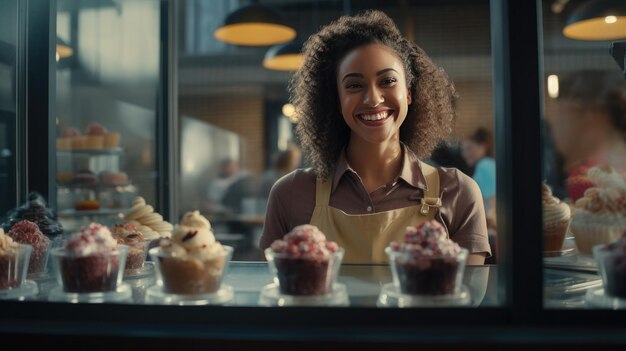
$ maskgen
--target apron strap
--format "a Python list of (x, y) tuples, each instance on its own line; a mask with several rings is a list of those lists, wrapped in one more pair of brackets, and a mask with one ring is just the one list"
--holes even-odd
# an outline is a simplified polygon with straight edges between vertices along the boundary
[(328, 206), (329, 204), (332, 182), (330, 179), (324, 179), (318, 176), (316, 179), (316, 200), (315, 207), (322, 206)]
[(420, 213), (424, 215), (429, 213), (430, 208), (440, 208), (442, 205), (440, 195), (440, 181), (438, 171), (436, 168), (431, 166), (424, 162), (420, 161), (421, 170), (425, 178), (427, 187), (424, 196), (421, 200), (421, 204)]

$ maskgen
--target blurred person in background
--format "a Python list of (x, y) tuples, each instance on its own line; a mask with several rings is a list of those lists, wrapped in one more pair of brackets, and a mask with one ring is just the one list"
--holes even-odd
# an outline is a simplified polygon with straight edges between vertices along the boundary
[(302, 155), (300, 148), (295, 145), (290, 145), (287, 149), (276, 154), (274, 157), (272, 168), (265, 172), (262, 177), (259, 192), (259, 196), (262, 197), (267, 198), (274, 183), (279, 179), (293, 171), (301, 165)]
[(563, 158), (563, 172), (568, 176), (568, 194), (571, 200), (575, 201), (582, 193), (578, 188), (577, 184), (581, 182), (588, 169), (594, 166), (608, 164), (617, 170), (621, 175), (626, 175), (626, 82), (619, 72), (592, 70), (586, 70), (573, 73), (563, 77), (560, 82), (556, 113), (546, 116), (556, 150)]
[(219, 167), (218, 177), (210, 182), (207, 194), (209, 202), (209, 210), (212, 212), (231, 212), (238, 213), (241, 209), (241, 202), (244, 197), (248, 196), (251, 191), (251, 185), (250, 176), (248, 172), (240, 168), (239, 162), (233, 159), (225, 159), (220, 162)]

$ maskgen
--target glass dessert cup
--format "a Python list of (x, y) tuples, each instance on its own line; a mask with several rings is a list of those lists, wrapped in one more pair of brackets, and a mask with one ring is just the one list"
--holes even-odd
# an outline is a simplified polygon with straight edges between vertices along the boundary
[(162, 289), (164, 293), (171, 294), (193, 295), (210, 294), (217, 292), (221, 287), (223, 278), (226, 274), (228, 266), (233, 252), (233, 248), (229, 246), (223, 246), (224, 251), (221, 255), (203, 259), (196, 258), (188, 255), (184, 256), (177, 256), (165, 251), (160, 247), (150, 249), (149, 253), (157, 268), (157, 283)]
[(27, 275), (29, 279), (36, 279), (47, 273), (46, 272), (47, 264), (50, 250), (53, 244), (51, 239), (45, 247), (43, 246), (37, 249), (33, 249), (30, 259)]
[[(129, 248), (129, 249), (124, 270), (124, 275), (128, 277), (129, 276), (137, 276), (142, 274), (148, 268), (146, 260), (148, 254), (148, 250), (151, 244), (152, 240), (147, 240), (139, 242), (132, 244), (126, 244)], [(153, 268), (154, 267), (150, 266), (149, 273), (153, 273)]]
[(427, 256), (406, 252), (397, 252), (388, 247), (384, 250), (388, 256), (393, 278), (393, 285), (399, 289), (400, 293), (407, 295), (424, 295), (428, 296), (445, 295), (452, 295), (459, 294), (462, 288), (462, 282), (468, 250), (463, 248), (457, 256)]
[(105, 254), (99, 253), (83, 256), (76, 256), (69, 253), (63, 248), (56, 248), (51, 251), (56, 276), (58, 284), (62, 287), (63, 291), (69, 293), (87, 293), (116, 291), (119, 285), (121, 285), (129, 247), (125, 245), (118, 245), (117, 250), (114, 252)]
[(278, 253), (274, 252), (270, 247), (264, 251), (270, 270), (274, 277), (274, 282), (278, 285), (280, 293), (286, 295), (304, 296), (323, 295), (331, 293), (337, 280), (338, 274), (344, 254), (344, 249), (340, 248), (334, 253), (327, 256), (322, 259), (300, 258), (293, 258), (286, 254)]
[(16, 289), (20, 288), (24, 282), (28, 271), (29, 261), (33, 250), (31, 245), (23, 244), (18, 244), (15, 254), (0, 256), (0, 291)]
[(601, 276), (605, 295), (621, 299), (626, 299), (626, 254), (607, 250), (604, 244), (592, 246), (593, 256), (597, 263), (599, 274)]

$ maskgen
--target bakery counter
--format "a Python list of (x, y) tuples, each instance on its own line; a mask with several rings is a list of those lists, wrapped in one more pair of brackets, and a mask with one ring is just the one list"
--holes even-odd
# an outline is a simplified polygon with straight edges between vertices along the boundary
[[(64, 294), (51, 273), (34, 280), (38, 287), (38, 294), (20, 299), (25, 300), (64, 302), (97, 302), (148, 304), (192, 305), (213, 304), (243, 306), (295, 306), (304, 305), (311, 306), (397, 307), (399, 299), (395, 298), (392, 291), (385, 292), (386, 287), (392, 286), (392, 276), (388, 265), (342, 265), (335, 286), (342, 289), (336, 289), (325, 298), (296, 298), (280, 294), (273, 284), (273, 279), (266, 262), (231, 262), (219, 292), (207, 299), (186, 299), (165, 295), (156, 283), (155, 269), (152, 262), (146, 262), (146, 269), (140, 274), (133, 277), (124, 277), (123, 288), (112, 294), (106, 295)], [(499, 305), (497, 293), (497, 266), (468, 266), (463, 277), (463, 286), (460, 294), (444, 299), (434, 298), (411, 301), (412, 306), (468, 306), (495, 306)]]

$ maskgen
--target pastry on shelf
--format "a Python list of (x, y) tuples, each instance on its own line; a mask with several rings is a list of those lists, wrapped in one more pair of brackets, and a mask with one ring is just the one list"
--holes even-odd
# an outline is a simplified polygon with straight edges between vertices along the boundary
[(73, 184), (88, 185), (93, 185), (97, 184), (97, 178), (95, 174), (91, 171), (89, 170), (80, 170), (74, 174), (72, 181)]
[(301, 225), (294, 228), (280, 240), (274, 241), (270, 247), (264, 251), (272, 272), (273, 272), (278, 280), (280, 293), (288, 295), (324, 295), (331, 292), (343, 257), (344, 250), (338, 246), (336, 242), (326, 240), (325, 236), (315, 225)]
[(26, 203), (10, 212), (7, 220), (2, 226), (6, 232), (10, 230), (13, 225), (23, 220), (28, 220), (35, 223), (39, 228), (43, 234), (52, 239), (62, 234), (63, 230), (62, 226), (56, 221), (56, 215), (52, 210), (47, 208), (45, 199), (39, 194), (35, 192), (31, 192), (28, 196)]
[(104, 136), (104, 147), (107, 148), (115, 148), (119, 146), (120, 142), (121, 136), (119, 132), (107, 132)]
[(119, 244), (127, 245), (129, 249), (126, 260), (125, 271), (132, 273), (142, 268), (144, 264), (147, 254), (150, 240), (146, 240), (142, 234), (137, 229), (134, 225), (127, 223), (122, 224), (115, 224), (111, 229), (112, 234)]
[(553, 195), (551, 189), (544, 183), (542, 186), (542, 201), (543, 219), (544, 241), (544, 251), (556, 251), (561, 250), (570, 224), (570, 207), (565, 203)]
[(95, 199), (89, 199), (87, 200), (80, 200), (76, 202), (74, 206), (75, 210), (80, 211), (92, 211), (99, 210), (100, 208), (100, 201)]
[(72, 184), (74, 179), (75, 173), (73, 172), (61, 172), (56, 175), (57, 184), (62, 185), (68, 185)]
[(99, 123), (93, 122), (88, 125), (85, 135), (86, 135), (86, 147), (89, 149), (102, 149), (104, 146), (105, 134), (108, 132), (106, 128)]
[(98, 176), (101, 184), (108, 185), (126, 185), (128, 182), (128, 175), (124, 172), (105, 171), (101, 171)]

